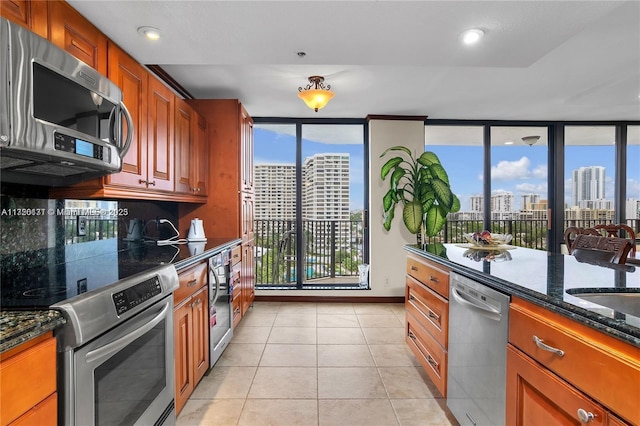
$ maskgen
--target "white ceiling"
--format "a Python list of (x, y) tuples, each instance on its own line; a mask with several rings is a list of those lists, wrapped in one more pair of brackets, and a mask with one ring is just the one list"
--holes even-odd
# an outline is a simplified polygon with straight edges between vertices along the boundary
[[(67, 0), (76, 9), (142, 64), (159, 64), (196, 98), (239, 98), (252, 116), (275, 117), (362, 118), (370, 114), (395, 115), (426, 115), (431, 118), (525, 120), (640, 120), (640, 1), (268, 1), (101, 1)], [(337, 96), (317, 114), (297, 98), (298, 87), (306, 84), (309, 75), (324, 75)], [(486, 36), (474, 47), (463, 46), (458, 36), (468, 28), (483, 28)], [(164, 38), (153, 44), (136, 33), (139, 26), (153, 26), (162, 30)], [(300, 50), (308, 54), (303, 58), (297, 57)]]

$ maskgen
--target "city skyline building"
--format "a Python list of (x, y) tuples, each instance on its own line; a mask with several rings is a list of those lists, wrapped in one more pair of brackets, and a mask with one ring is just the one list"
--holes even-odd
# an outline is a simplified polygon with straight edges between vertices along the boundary
[(255, 198), (255, 204), (254, 213), (255, 219), (262, 220), (272, 219), (285, 220), (294, 220), (296, 208), (296, 185), (295, 164), (256, 164), (254, 168)]
[(587, 167), (581, 167), (572, 171), (572, 179), (571, 206), (585, 208), (598, 208), (590, 206), (592, 202), (605, 199), (605, 167), (601, 166), (589, 166)]

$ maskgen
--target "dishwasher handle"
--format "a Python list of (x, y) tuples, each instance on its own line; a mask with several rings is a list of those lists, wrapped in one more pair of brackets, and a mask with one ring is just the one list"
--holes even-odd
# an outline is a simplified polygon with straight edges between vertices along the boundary
[(452, 286), (451, 292), (458, 303), (463, 306), (469, 308), (490, 319), (496, 321), (500, 321), (502, 316), (501, 312), (485, 304), (478, 300), (460, 292), (459, 290)]

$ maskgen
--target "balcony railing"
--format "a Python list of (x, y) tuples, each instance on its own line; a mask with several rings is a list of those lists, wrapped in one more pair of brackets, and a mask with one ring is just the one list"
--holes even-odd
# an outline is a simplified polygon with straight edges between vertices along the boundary
[[(303, 283), (309, 284), (329, 281), (336, 284), (357, 283), (358, 265), (363, 264), (363, 229), (361, 221), (332, 221), (306, 220), (302, 223), (303, 239)], [(255, 238), (256, 251), (255, 278), (256, 285), (263, 288), (274, 287), (296, 287), (296, 264), (299, 253), (296, 246), (295, 220), (257, 220)], [(547, 219), (519, 220), (492, 220), (491, 232), (506, 233), (513, 235), (512, 245), (547, 251)], [(454, 243), (465, 243), (464, 234), (483, 230), (483, 221), (469, 220), (448, 220), (438, 236), (430, 238), (428, 242)], [(592, 227), (603, 220), (564, 220), (564, 229), (570, 226)], [(625, 222), (640, 234), (640, 219), (630, 219)]]

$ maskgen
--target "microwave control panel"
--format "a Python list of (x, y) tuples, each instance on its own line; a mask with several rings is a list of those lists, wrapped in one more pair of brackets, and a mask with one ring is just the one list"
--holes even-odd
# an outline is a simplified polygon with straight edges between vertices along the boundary
[(54, 146), (56, 150), (58, 150), (76, 154), (85, 157), (93, 158), (99, 160), (109, 163), (111, 159), (110, 156), (111, 152), (109, 148), (96, 144), (68, 135), (59, 132), (55, 132), (54, 137)]
[(118, 317), (132, 308), (134, 308), (155, 296), (162, 293), (162, 288), (158, 276), (155, 276), (151, 278), (120, 291), (112, 295)]

